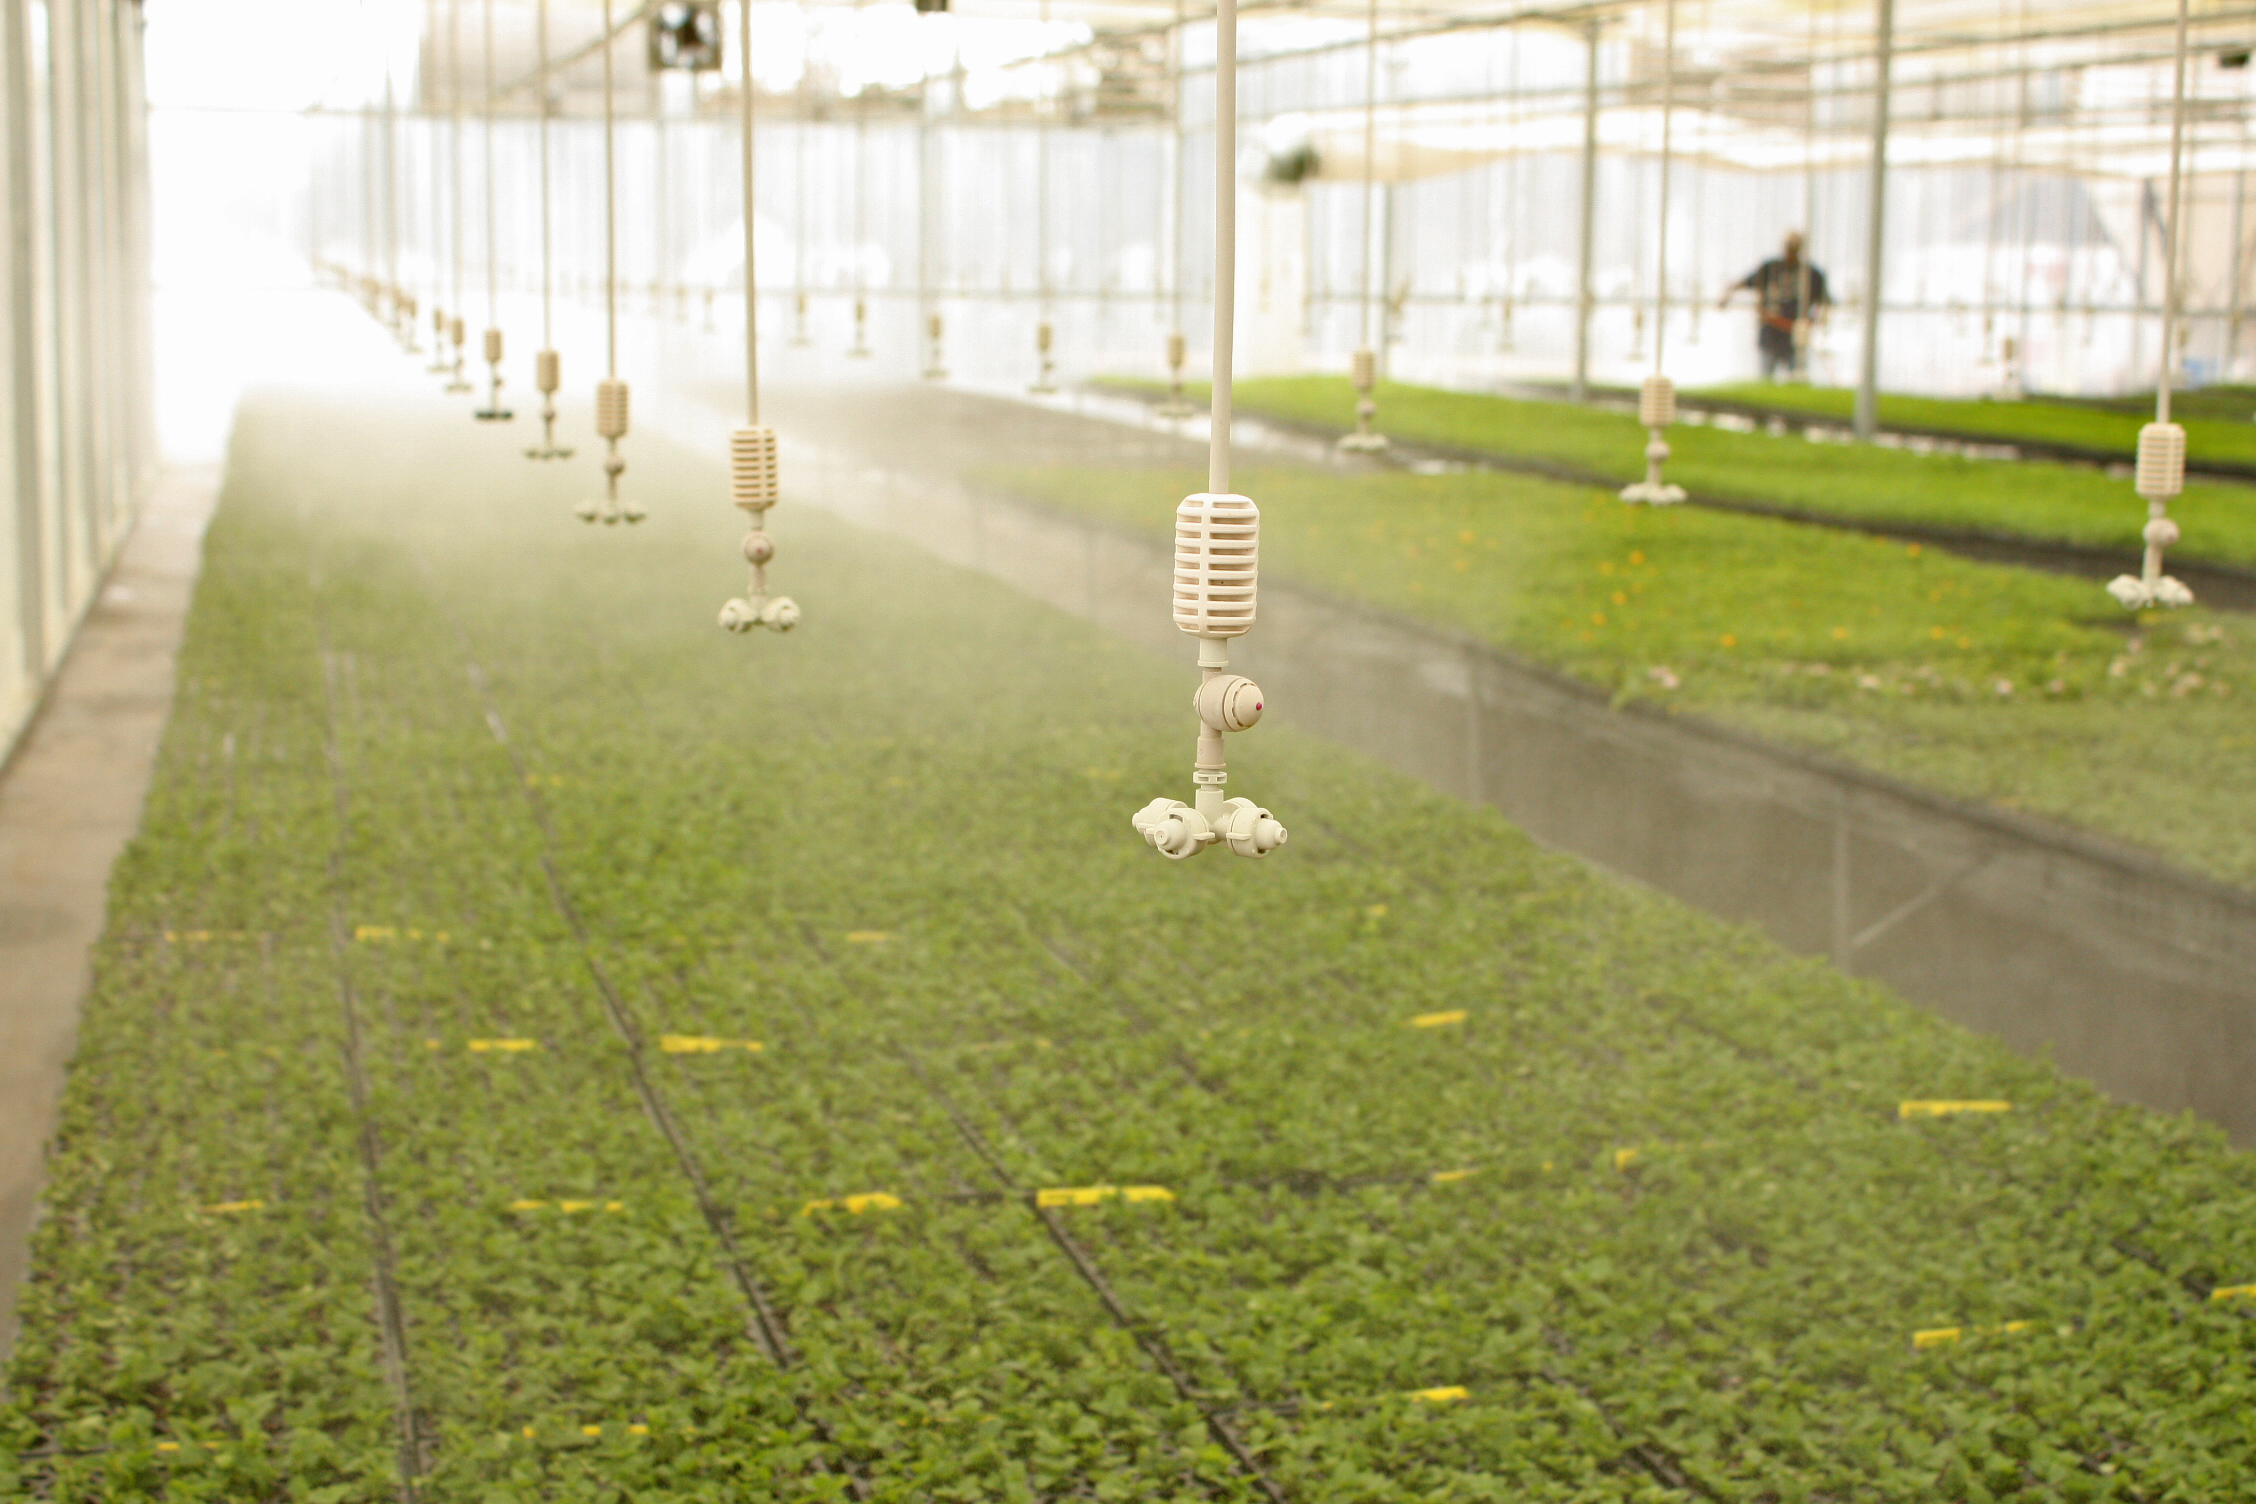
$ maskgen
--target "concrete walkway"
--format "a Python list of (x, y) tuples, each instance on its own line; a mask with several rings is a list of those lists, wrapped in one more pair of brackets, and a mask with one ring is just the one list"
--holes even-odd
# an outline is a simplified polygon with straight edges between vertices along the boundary
[(202, 537), (218, 495), (216, 469), (170, 471), (160, 482), (14, 756), (0, 772), (0, 1363), (11, 1354), (18, 1326), (14, 1304), (43, 1180), (44, 1149), (74, 1043), (80, 1007), (90, 978), (90, 950), (103, 928), (110, 867), (138, 826), (157, 748), (173, 704), (175, 660), (200, 564)]

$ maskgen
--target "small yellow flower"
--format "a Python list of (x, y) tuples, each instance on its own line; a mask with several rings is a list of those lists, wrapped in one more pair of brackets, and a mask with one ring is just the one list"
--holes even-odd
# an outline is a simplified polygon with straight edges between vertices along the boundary
[(1732, 648), (1736, 646), (1738, 639), (1734, 633), (1723, 633), (1719, 639), (1720, 645), (1725, 648)]

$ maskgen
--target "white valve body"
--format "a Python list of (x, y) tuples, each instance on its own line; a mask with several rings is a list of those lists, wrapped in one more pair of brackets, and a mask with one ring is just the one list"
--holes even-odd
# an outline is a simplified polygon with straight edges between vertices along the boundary
[(1360, 392), (1369, 392), (1375, 388), (1377, 368), (1375, 351), (1367, 349), (1357, 349), (1351, 356), (1351, 378), (1353, 386)]
[(536, 389), (545, 394), (553, 394), (560, 388), (560, 360), (558, 352), (551, 350), (542, 350), (536, 354)]
[(1166, 349), (1166, 361), (1171, 370), (1180, 370), (1185, 363), (1187, 355), (1187, 340), (1181, 332), (1172, 332), (1167, 336)]
[(1181, 631), (1202, 637), (1225, 638), (1242, 635), (1253, 626), (1256, 614), (1259, 510), (1249, 498), (1235, 494), (1195, 493), (1179, 504), (1176, 519), (1173, 617)]
[(1211, 844), (1223, 844), (1239, 856), (1262, 858), (1286, 842), (1286, 829), (1266, 810), (1243, 798), (1224, 798), (1227, 777), (1224, 736), (1257, 725), (1265, 706), (1262, 691), (1249, 677), (1229, 672), (1228, 639), (1248, 632), (1256, 615), (1259, 510), (1249, 498), (1231, 493), (1196, 493), (1178, 505), (1172, 613), (1179, 628), (1198, 637), (1202, 681), (1191, 702), (1201, 722), (1194, 768), (1195, 805), (1160, 797), (1132, 815), (1132, 825), (1146, 842), (1171, 859), (1182, 860)]
[(766, 587), (766, 567), (776, 554), (773, 541), (764, 530), (765, 513), (780, 500), (777, 435), (771, 427), (750, 424), (735, 426), (730, 435), (729, 476), (731, 503), (746, 511), (752, 527), (742, 540), (741, 551), (750, 572), (747, 595), (726, 601), (719, 614), (719, 624), (728, 631), (744, 634), (762, 626), (778, 632), (789, 632), (801, 618), (799, 608), (789, 597), (769, 597)]
[(489, 328), (483, 332), (484, 359), (490, 363), (499, 363), (503, 356), (503, 334), (499, 328)]

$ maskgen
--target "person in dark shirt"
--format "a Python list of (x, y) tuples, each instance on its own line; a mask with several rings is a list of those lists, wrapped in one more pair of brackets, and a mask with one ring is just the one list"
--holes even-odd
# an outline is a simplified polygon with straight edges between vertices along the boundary
[(1725, 308), (1739, 291), (1754, 291), (1758, 305), (1758, 347), (1764, 378), (1773, 381), (1800, 374), (1804, 321), (1819, 318), (1831, 302), (1824, 272), (1803, 258), (1803, 237), (1797, 231), (1786, 236), (1781, 257), (1765, 261), (1745, 278), (1725, 291), (1717, 305)]

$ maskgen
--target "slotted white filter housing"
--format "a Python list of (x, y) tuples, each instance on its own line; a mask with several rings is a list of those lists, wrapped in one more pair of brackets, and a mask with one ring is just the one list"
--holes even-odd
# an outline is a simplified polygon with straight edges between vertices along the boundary
[(1245, 634), (1255, 622), (1257, 589), (1259, 510), (1251, 498), (1234, 494), (1198, 493), (1184, 498), (1177, 510), (1174, 579), (1174, 619), (1180, 630), (1203, 637), (1226, 638)]
[(739, 425), (732, 430), (730, 438), (730, 483), (732, 504), (754, 513), (763, 512), (777, 503), (780, 496), (776, 435), (773, 429), (763, 425)]
[(607, 379), (598, 383), (596, 409), (596, 430), (599, 436), (614, 440), (626, 435), (629, 425), (629, 391), (627, 382), (615, 379)]
[(2182, 493), (2184, 486), (2186, 451), (2186, 436), (2182, 426), (2174, 423), (2149, 423), (2141, 429), (2137, 449), (2135, 490), (2141, 497), (2150, 501), (2168, 500)]
[(1665, 375), (1655, 374), (1645, 378), (1640, 392), (1639, 415), (1641, 426), (1651, 429), (1671, 427), (1676, 419), (1676, 393), (1672, 380)]

